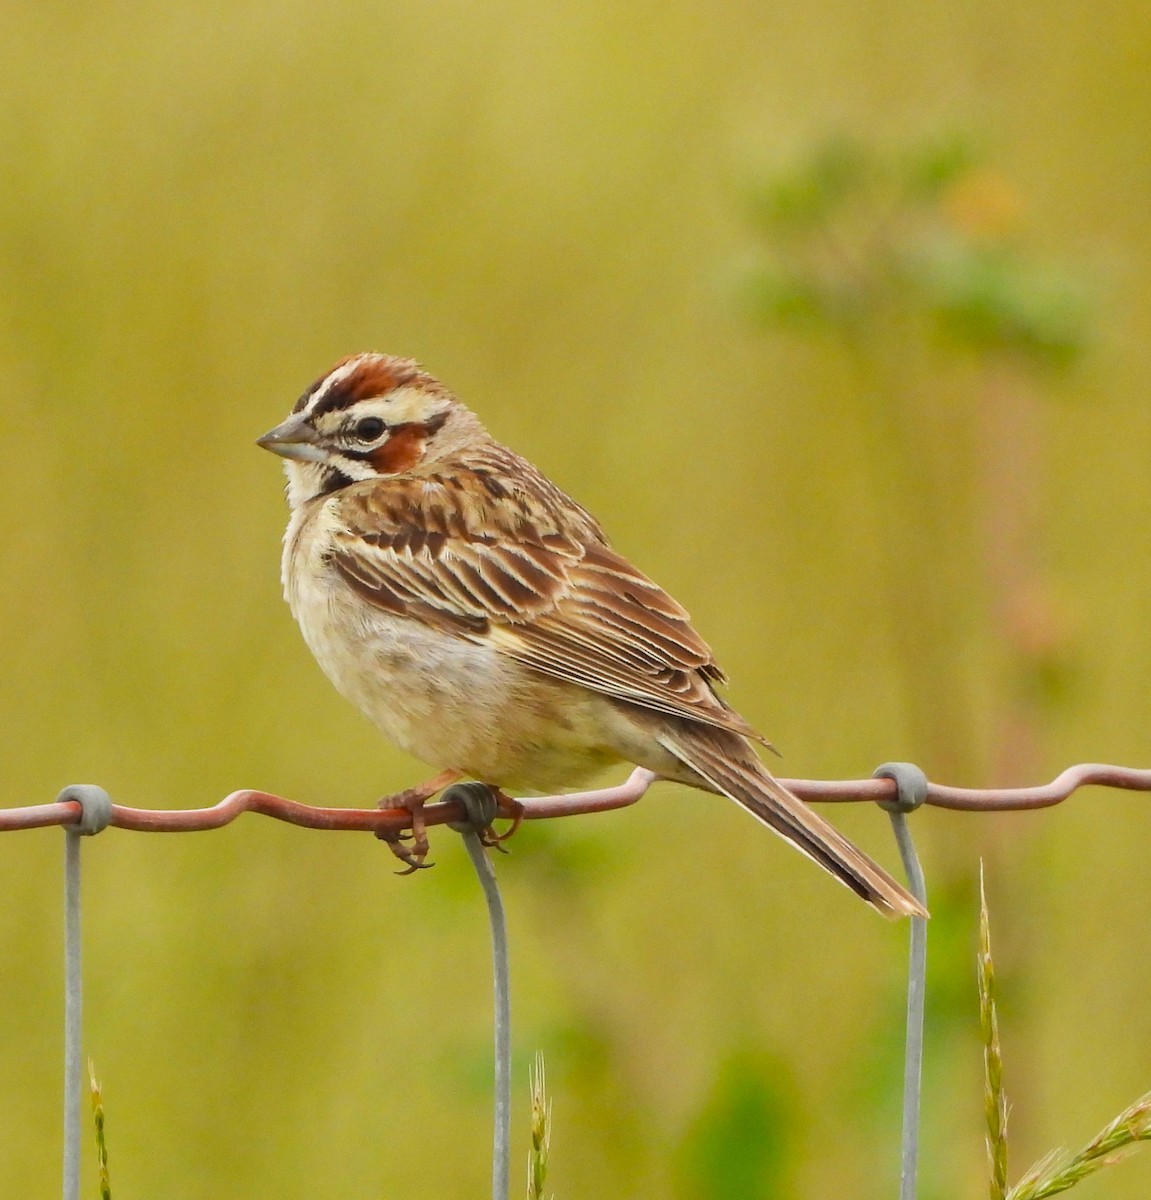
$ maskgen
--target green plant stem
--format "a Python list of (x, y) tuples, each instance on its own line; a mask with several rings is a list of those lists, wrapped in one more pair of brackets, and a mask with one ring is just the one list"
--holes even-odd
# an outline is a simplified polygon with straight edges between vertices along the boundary
[(530, 1083), (531, 1105), (531, 1143), (529, 1155), (527, 1199), (532, 1200), (543, 1200), (548, 1166), (551, 1131), (551, 1107), (547, 1095), (543, 1056), (537, 1053), (532, 1070)]
[(1147, 1093), (1130, 1105), (1074, 1155), (1052, 1154), (1037, 1162), (1008, 1194), (1008, 1200), (1041, 1200), (1067, 1190), (1091, 1174), (1114, 1163), (1139, 1144), (1151, 1140), (1151, 1093)]
[(108, 1164), (105, 1123), (105, 1116), (100, 1085), (96, 1079), (91, 1062), (89, 1062), (89, 1083), (92, 1105), (99, 1175), (100, 1200), (111, 1200), (110, 1180)]
[(984, 1049), (985, 1087), (985, 1111), (987, 1127), (987, 1147), (990, 1171), (989, 1200), (1005, 1200), (1007, 1194), (1007, 1104), (1003, 1084), (1002, 1056), (995, 999), (995, 982), (989, 930), (989, 918), (981, 864), (980, 879), (980, 926), (979, 951), (977, 956), (981, 1031)]

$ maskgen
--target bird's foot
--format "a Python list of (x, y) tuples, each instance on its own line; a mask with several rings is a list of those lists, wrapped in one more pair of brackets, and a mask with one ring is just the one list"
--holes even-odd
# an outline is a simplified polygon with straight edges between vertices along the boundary
[(508, 852), (503, 843), (510, 839), (520, 827), (524, 818), (525, 810), (523, 804), (498, 788), (494, 790), (501, 816), (508, 816), (512, 824), (502, 833), (496, 833), (494, 823), (490, 823), (480, 833), (481, 841), (485, 846), (497, 849), (503, 854)]
[(377, 836), (386, 842), (394, 855), (405, 864), (405, 869), (396, 873), (407, 875), (434, 865), (426, 861), (430, 848), (423, 812), (424, 806), (429, 799), (458, 780), (464, 772), (454, 769), (449, 769), (420, 784), (397, 793), (383, 797), (376, 803), (379, 809), (405, 808), (411, 816), (410, 835), (397, 831), (378, 830)]

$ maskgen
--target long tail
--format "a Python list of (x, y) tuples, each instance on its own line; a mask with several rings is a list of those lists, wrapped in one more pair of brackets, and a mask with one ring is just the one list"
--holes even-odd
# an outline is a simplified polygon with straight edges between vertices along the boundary
[(905, 888), (781, 784), (762, 765), (739, 735), (718, 730), (689, 727), (660, 731), (659, 742), (714, 789), (732, 799), (887, 917), (927, 915), (924, 908)]

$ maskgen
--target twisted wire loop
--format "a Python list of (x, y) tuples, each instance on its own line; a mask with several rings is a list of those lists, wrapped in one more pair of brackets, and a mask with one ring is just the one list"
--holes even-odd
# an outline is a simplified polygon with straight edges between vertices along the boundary
[[(224, 827), (245, 812), (255, 812), (299, 827), (329, 830), (398, 833), (410, 827), (412, 814), (406, 809), (363, 809), (316, 807), (257, 790), (244, 789), (232, 793), (212, 807), (180, 810), (139, 809), (110, 804), (109, 826), (144, 832), (196, 832)], [(1069, 767), (1047, 785), (1005, 789), (975, 789), (951, 787), (928, 782), (923, 804), (960, 811), (1024, 811), (1057, 805), (1084, 786), (1092, 785), (1124, 790), (1151, 791), (1151, 770), (1090, 763)], [(638, 802), (659, 776), (637, 767), (623, 784), (603, 789), (520, 800), (524, 821), (616, 810)], [(889, 778), (832, 781), (789, 779), (779, 781), (805, 801), (813, 803), (880, 802), (896, 800), (898, 786)], [(0, 808), (0, 832), (82, 823), (86, 818), (85, 802), (75, 786), (64, 791), (55, 803), (35, 806)], [(466, 822), (467, 814), (461, 801), (446, 798), (423, 809), (427, 826)], [(516, 814), (501, 810), (499, 815), (511, 817)]]
[(113, 821), (114, 807), (108, 793), (103, 789), (95, 785), (70, 785), (62, 790), (57, 797), (57, 804), (77, 804), (80, 810), (79, 819), (69, 830), (80, 835), (92, 836), (102, 831)]

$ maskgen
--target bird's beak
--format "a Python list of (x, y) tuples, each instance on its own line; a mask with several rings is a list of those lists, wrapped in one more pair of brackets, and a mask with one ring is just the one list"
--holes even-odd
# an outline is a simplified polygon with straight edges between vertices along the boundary
[(287, 459), (302, 461), (321, 462), (326, 461), (327, 456), (319, 444), (319, 438), (316, 432), (307, 422), (302, 414), (294, 414), (256, 441), (257, 445)]

